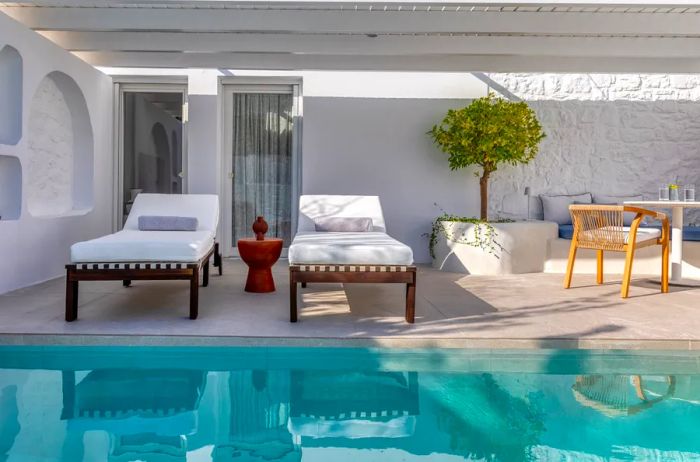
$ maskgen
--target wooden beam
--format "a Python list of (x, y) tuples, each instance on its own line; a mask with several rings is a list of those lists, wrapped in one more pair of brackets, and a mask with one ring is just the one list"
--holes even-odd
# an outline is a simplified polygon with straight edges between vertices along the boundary
[(594, 58), (562, 56), (448, 55), (437, 54), (416, 56), (352, 55), (305, 55), (266, 53), (210, 53), (146, 52), (75, 52), (77, 56), (95, 66), (175, 68), (217, 68), (263, 70), (338, 70), (460, 72), (584, 72), (675, 73), (700, 73), (700, 59), (674, 58)]
[(361, 35), (267, 34), (231, 33), (123, 32), (92, 32), (46, 31), (41, 34), (69, 51), (134, 51), (218, 53), (225, 52), (256, 53), (297, 53), (327, 55), (417, 55), (438, 53), (442, 54), (513, 55), (594, 57), (626, 57), (695, 58), (700, 57), (700, 38), (611, 38), (587, 37), (487, 36), (380, 36), (373, 38)]
[(0, 10), (31, 28), (41, 30), (116, 31), (267, 32), (362, 33), (370, 34), (393, 33), (465, 33), (587, 34), (666, 35), (673, 36), (698, 34), (700, 30), (700, 14), (662, 13), (524, 12), (472, 11), (462, 10), (458, 12), (434, 10), (429, 11), (331, 10), (186, 8), (112, 8), (4, 7)]

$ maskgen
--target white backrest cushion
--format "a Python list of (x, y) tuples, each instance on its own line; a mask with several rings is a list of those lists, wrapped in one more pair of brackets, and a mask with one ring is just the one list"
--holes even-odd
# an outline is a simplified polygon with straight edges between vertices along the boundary
[(138, 217), (142, 215), (174, 216), (183, 217), (195, 217), (198, 221), (197, 231), (207, 230), (216, 233), (219, 219), (219, 201), (217, 195), (203, 194), (160, 194), (140, 193), (135, 199), (123, 229), (138, 230)]
[(351, 217), (372, 218), (372, 232), (386, 232), (386, 227), (380, 201), (378, 196), (324, 195), (302, 195), (299, 200), (298, 232), (316, 232), (314, 220), (319, 218), (340, 217)]

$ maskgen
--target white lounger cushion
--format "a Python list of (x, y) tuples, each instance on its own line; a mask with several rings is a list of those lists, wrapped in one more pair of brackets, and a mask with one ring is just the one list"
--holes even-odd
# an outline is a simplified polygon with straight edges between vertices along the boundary
[(125, 230), (95, 239), (74, 244), (71, 248), (71, 261), (75, 263), (82, 262), (195, 262), (202, 258), (212, 247), (214, 243), (214, 233), (210, 231), (152, 231)]
[(361, 265), (413, 265), (413, 249), (382, 232), (299, 232), (289, 248), (288, 256), (290, 264)]

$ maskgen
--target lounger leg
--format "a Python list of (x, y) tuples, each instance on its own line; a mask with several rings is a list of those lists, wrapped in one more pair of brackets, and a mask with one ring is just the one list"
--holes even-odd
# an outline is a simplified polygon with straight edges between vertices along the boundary
[(294, 272), (290, 271), (290, 283), (289, 287), (290, 291), (290, 322), (297, 322), (297, 283), (294, 274)]
[(71, 322), (77, 319), (78, 310), (78, 306), (79, 282), (71, 279), (71, 271), (67, 270), (66, 291), (65, 318), (66, 322)]
[(416, 292), (415, 274), (413, 283), (408, 283), (406, 287), (406, 305), (405, 318), (406, 322), (413, 324), (415, 320), (415, 297)]
[(209, 273), (210, 269), (209, 267), (210, 263), (210, 259), (208, 257), (207, 259), (203, 265), (203, 281), (202, 285), (203, 287), (207, 287), (209, 283)]
[(604, 275), (603, 277), (604, 272), (603, 267), (604, 269), (604, 251), (602, 250), (597, 250), (597, 284), (603, 284), (604, 280)]
[(214, 266), (218, 268), (218, 273), (221, 277), (222, 273), (222, 257), (219, 251), (219, 243), (217, 242), (215, 243), (214, 252)]
[(123, 286), (126, 287), (130, 287), (132, 282), (131, 280), (123, 280)]
[(198, 300), (199, 278), (199, 266), (195, 264), (192, 268), (193, 273), (190, 282), (190, 312), (189, 316), (191, 320), (197, 319), (198, 315)]

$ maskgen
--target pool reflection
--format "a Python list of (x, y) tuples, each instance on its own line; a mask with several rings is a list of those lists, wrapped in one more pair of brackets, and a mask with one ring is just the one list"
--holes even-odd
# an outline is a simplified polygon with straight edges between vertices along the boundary
[(542, 460), (700, 460), (700, 376), (677, 374), (562, 374), (373, 370), (367, 367), (346, 370), (315, 368), (212, 370), (189, 368), (106, 368), (78, 371), (0, 369), (0, 461), (42, 462), (47, 461), (173, 462), (178, 461), (344, 461), (355, 460), (408, 461), (422, 459), (519, 461)]

